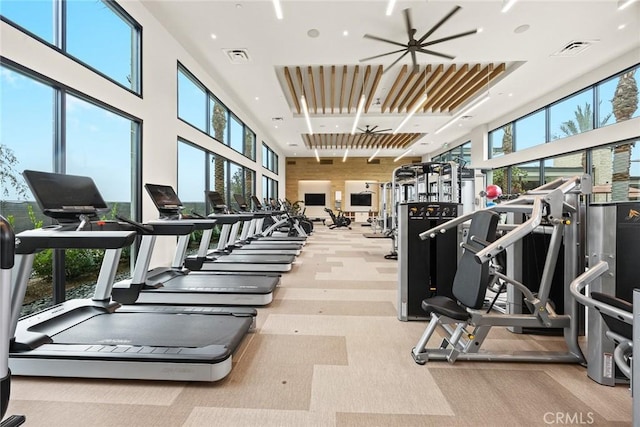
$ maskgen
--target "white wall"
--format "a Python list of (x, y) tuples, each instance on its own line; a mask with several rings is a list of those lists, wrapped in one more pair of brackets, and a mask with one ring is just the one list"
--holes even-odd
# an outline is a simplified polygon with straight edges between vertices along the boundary
[[(177, 138), (181, 137), (256, 171), (256, 190), (259, 195), (262, 190), (262, 152), (261, 148), (264, 132), (216, 82), (146, 9), (139, 1), (118, 2), (143, 27), (142, 98), (129, 92), (44, 44), (37, 41), (6, 23), (0, 21), (0, 35), (2, 56), (19, 64), (136, 117), (142, 121), (142, 183), (151, 182), (177, 186)], [(177, 64), (178, 60), (192, 73), (232, 111), (256, 133), (256, 163), (177, 119)], [(175, 244), (175, 237), (158, 238), (151, 266), (166, 265), (171, 261)], [(277, 176), (268, 172), (270, 177), (278, 179), (280, 192), (284, 195), (284, 158), (273, 141), (264, 140), (279, 156), (281, 173)], [(143, 220), (157, 219), (157, 211), (148, 197), (143, 193)]]

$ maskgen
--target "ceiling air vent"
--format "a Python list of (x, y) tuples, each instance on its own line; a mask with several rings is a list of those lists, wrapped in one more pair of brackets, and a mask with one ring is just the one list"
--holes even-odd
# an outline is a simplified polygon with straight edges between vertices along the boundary
[(372, 159), (371, 161), (367, 160), (367, 164), (375, 165), (380, 164), (380, 159)]
[(229, 59), (231, 63), (236, 64), (242, 64), (250, 62), (250, 58), (246, 49), (223, 49), (223, 50)]
[(563, 47), (551, 56), (561, 56), (565, 57), (570, 56), (574, 56), (580, 54), (594, 44), (598, 40), (575, 40), (568, 43)]
[(333, 164), (333, 160), (331, 159), (321, 159), (319, 163), (322, 165), (331, 165)]

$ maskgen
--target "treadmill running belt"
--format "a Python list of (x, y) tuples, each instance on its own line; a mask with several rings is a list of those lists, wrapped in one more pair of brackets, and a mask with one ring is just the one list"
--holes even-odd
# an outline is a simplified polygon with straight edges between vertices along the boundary
[(159, 313), (116, 313), (96, 316), (52, 336), (54, 343), (59, 344), (127, 345), (159, 347), (183, 347), (198, 348), (210, 345), (225, 345), (231, 349), (235, 348), (251, 325), (252, 319), (248, 317), (243, 317), (208, 315), (170, 315)]

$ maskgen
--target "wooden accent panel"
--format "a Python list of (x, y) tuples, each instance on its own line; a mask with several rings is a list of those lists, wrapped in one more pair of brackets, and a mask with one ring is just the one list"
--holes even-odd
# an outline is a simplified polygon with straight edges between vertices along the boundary
[(318, 163), (314, 157), (287, 157), (287, 162), (294, 159), (295, 165), (286, 165), (285, 197), (293, 201), (297, 200), (298, 194), (298, 182), (304, 180), (331, 180), (331, 195), (327, 205), (335, 207), (335, 191), (341, 191), (345, 195), (345, 181), (353, 180), (374, 181), (381, 183), (391, 181), (391, 175), (395, 168), (403, 164), (408, 164), (421, 161), (420, 157), (406, 157), (397, 162), (393, 162), (393, 158), (383, 157), (375, 160), (380, 160), (380, 164), (372, 164), (367, 162), (367, 158), (361, 157), (348, 157), (345, 163), (341, 158), (333, 158), (333, 165), (325, 165)]
[[(301, 114), (300, 96), (304, 94), (311, 115), (353, 114), (363, 93), (367, 97), (363, 114), (368, 113), (376, 96), (376, 91), (381, 82), (391, 89), (383, 96), (377, 96), (381, 101), (380, 113), (385, 114), (403, 114), (412, 109), (425, 91), (430, 97), (422, 108), (422, 113), (450, 113), (469, 99), (475, 96), (506, 70), (506, 63), (482, 65), (462, 64), (440, 65), (434, 66), (427, 64), (423, 70), (416, 73), (410, 72), (406, 64), (385, 74), (382, 65), (378, 65), (374, 76), (372, 65), (367, 65), (362, 71), (359, 65), (351, 66), (343, 65), (339, 78), (336, 64), (332, 65), (328, 82), (328, 95), (324, 70), (325, 66), (307, 66), (303, 73), (303, 66), (283, 67), (278, 71), (286, 84), (285, 95), (297, 114)], [(292, 75), (295, 71), (296, 77), (295, 82)]]
[(406, 148), (427, 134), (420, 133), (379, 134), (375, 136), (358, 133), (354, 135), (343, 133), (326, 133), (309, 135), (305, 133), (301, 135), (303, 141), (306, 148), (313, 149), (343, 149), (341, 148), (358, 149), (392, 148), (399, 149)]

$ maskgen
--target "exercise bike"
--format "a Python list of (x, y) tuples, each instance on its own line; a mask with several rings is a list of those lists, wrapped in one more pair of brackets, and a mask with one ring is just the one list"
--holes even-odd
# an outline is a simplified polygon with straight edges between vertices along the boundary
[(335, 215), (332, 209), (328, 208), (323, 208), (329, 215), (333, 223), (328, 226), (331, 229), (342, 227), (347, 227), (345, 228), (351, 229), (351, 219), (344, 216), (344, 213), (340, 210), (338, 210), (338, 215)]

